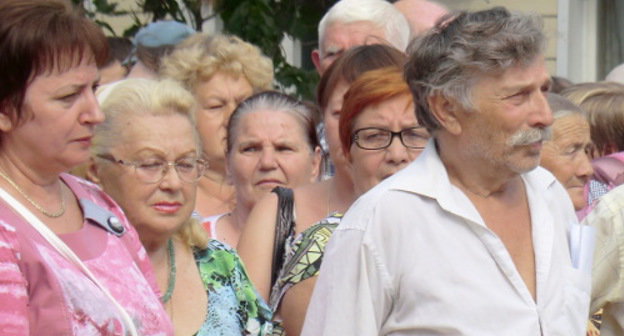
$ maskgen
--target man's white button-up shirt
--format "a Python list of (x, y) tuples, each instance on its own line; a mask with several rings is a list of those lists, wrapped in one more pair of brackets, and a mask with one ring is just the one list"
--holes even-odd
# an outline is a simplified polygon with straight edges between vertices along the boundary
[(332, 237), (327, 249), (305, 323), (303, 336), (337, 335), (471, 335), (524, 336), (535, 335), (584, 336), (589, 307), (590, 276), (572, 267), (568, 244), (568, 228), (577, 222), (572, 204), (565, 190), (550, 173), (539, 167), (523, 176), (530, 208), (536, 270), (536, 301), (530, 294), (501, 239), (486, 226), (475, 207), (462, 191), (450, 183), (447, 173), (431, 141), (417, 160), (364, 195), (351, 207)]

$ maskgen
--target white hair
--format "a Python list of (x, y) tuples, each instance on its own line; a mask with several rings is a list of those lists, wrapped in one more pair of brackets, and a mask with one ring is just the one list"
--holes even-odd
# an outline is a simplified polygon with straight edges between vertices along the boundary
[(391, 4), (384, 0), (340, 0), (330, 8), (320, 21), (318, 28), (319, 43), (321, 54), (325, 52), (322, 48), (325, 36), (324, 35), (327, 27), (331, 24), (336, 22), (345, 23), (350, 23), (358, 21), (367, 21), (372, 23), (376, 26), (383, 29), (385, 35), (385, 39), (393, 46), (400, 50), (405, 51), (409, 43), (410, 35), (410, 27), (404, 15)]

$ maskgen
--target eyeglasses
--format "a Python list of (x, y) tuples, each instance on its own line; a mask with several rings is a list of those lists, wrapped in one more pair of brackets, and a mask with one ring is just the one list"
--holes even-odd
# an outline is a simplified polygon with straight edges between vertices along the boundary
[(109, 154), (98, 154), (97, 157), (108, 161), (126, 166), (133, 167), (136, 175), (138, 179), (145, 183), (157, 183), (161, 181), (167, 173), (169, 168), (173, 166), (179, 177), (183, 181), (189, 183), (195, 183), (200, 179), (207, 167), (206, 161), (192, 157), (181, 158), (173, 162), (171, 162), (156, 158), (136, 161), (126, 161), (118, 159)]
[(369, 127), (356, 130), (353, 134), (352, 140), (359, 148), (367, 150), (379, 150), (384, 149), (390, 146), (395, 136), (399, 137), (403, 145), (408, 148), (415, 149), (423, 149), (427, 143), (429, 138), (429, 134), (424, 127), (415, 127), (403, 129), (399, 132), (395, 132), (385, 129), (373, 127)]

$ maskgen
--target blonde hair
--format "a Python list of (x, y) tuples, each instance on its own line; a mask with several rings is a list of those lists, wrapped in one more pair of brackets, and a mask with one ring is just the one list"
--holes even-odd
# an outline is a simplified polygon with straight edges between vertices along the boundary
[(601, 155), (610, 153), (603, 153), (606, 147), (612, 145), (616, 146), (616, 151), (624, 151), (624, 85), (612, 82), (593, 82), (572, 85), (561, 92), (562, 95), (581, 107), (585, 114), (590, 126), (590, 132), (592, 141)]
[(179, 239), (186, 245), (191, 247), (195, 247), (203, 249), (207, 246), (209, 239), (206, 230), (202, 226), (201, 220), (198, 216), (192, 215), (183, 225), (180, 229), (176, 234)]
[(200, 82), (208, 80), (215, 74), (220, 71), (233, 76), (243, 76), (251, 85), (255, 92), (270, 89), (273, 79), (273, 65), (271, 59), (264, 55), (259, 48), (234, 36), (219, 34), (198, 33), (189, 37), (176, 46), (172, 52), (163, 58), (160, 70), (161, 77), (173, 79), (181, 83), (188, 89), (192, 91)]
[[(192, 125), (192, 135), (197, 148), (197, 155), (201, 155), (201, 142), (195, 126), (195, 114), (197, 106), (193, 95), (177, 83), (171, 80), (163, 80), (157, 81), (137, 78), (124, 80), (114, 84), (98, 94), (102, 110), (106, 117), (104, 122), (96, 126), (91, 151), (93, 156), (105, 154), (109, 152), (111, 148), (123, 142), (121, 131), (125, 126), (124, 121), (133, 116), (157, 116), (180, 115), (186, 117)], [(181, 240), (190, 246), (204, 248), (208, 241), (207, 235), (196, 218), (191, 216), (177, 233)]]

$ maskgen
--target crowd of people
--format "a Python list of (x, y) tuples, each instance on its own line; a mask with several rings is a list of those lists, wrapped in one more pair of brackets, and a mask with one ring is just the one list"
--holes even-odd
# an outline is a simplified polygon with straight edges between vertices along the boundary
[(624, 84), (608, 81), (577, 84), (549, 75), (545, 62), (546, 39), (540, 16), (497, 7), (480, 11), (452, 11), (430, 0), (339, 0), (325, 13), (318, 26), (319, 47), (310, 54), (320, 78), (314, 103), (275, 89), (273, 63), (257, 46), (229, 34), (196, 32), (182, 23), (160, 20), (141, 29), (132, 40), (110, 37), (66, 0), (0, 0), (0, 207), (0, 335), (259, 335), (511, 335), (624, 336), (624, 152)]

